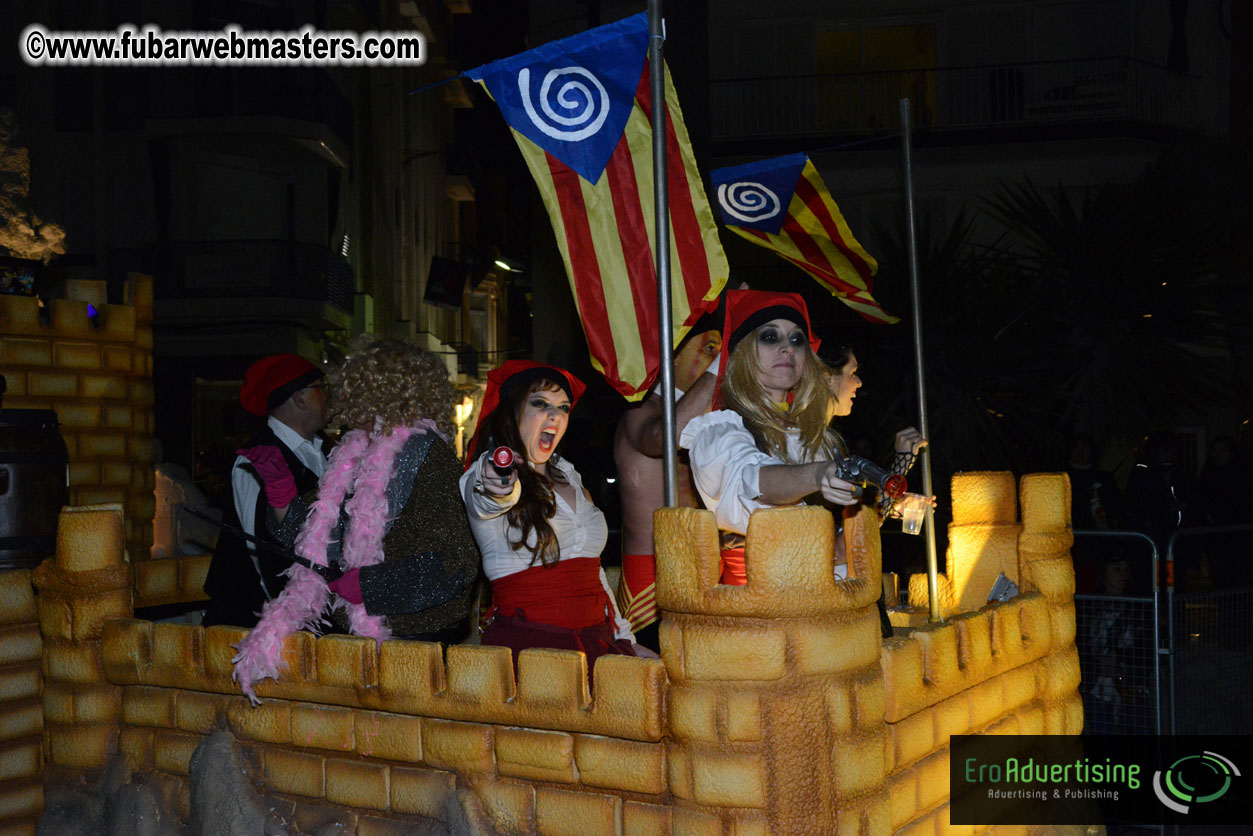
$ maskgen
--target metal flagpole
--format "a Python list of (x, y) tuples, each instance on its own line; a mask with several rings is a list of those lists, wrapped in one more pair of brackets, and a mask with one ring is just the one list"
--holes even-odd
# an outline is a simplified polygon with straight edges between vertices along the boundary
[(655, 227), (655, 264), (657, 277), (660, 362), (660, 391), (663, 407), (664, 459), (664, 499), (666, 507), (675, 507), (677, 503), (677, 447), (673, 371), (673, 338), (670, 285), (670, 265), (666, 135), (665, 67), (663, 61), (664, 27), (661, 12), (661, 0), (648, 0), (650, 85), (651, 89), (651, 117), (654, 175)]
[[(910, 279), (910, 290), (919, 419), (919, 432), (930, 441), (925, 390), (921, 314), (921, 299), (916, 234), (916, 223), (913, 185), (910, 99), (904, 98), (899, 101), (903, 157), (908, 255)], [(934, 623), (941, 622), (938, 586), (938, 566), (934, 524), (934, 511), (929, 505), (926, 510), (925, 535), (926, 539), (929, 607), (929, 620)], [(930, 444), (921, 451), (921, 467), (924, 495), (933, 495), (930, 456)]]

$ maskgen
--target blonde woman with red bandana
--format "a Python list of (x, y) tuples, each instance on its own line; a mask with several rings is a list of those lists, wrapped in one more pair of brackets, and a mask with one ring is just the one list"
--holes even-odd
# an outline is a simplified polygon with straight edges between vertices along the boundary
[[(493, 604), (481, 643), (510, 647), (516, 664), (519, 651), (531, 647), (581, 650), (587, 655), (589, 677), (597, 658), (607, 654), (656, 656), (636, 643), (628, 622), (620, 616), (599, 559), (609, 531), (602, 512), (595, 506), (576, 469), (559, 452), (571, 412), (586, 386), (567, 370), (516, 359), (492, 371), (460, 486), (471, 528), (482, 555), (484, 572), (492, 585)], [(491, 458), (497, 447), (509, 447), (515, 462), (501, 468)]]
[[(813, 353), (818, 342), (813, 335), (805, 302), (798, 294), (740, 290), (728, 292), (715, 412), (691, 420), (681, 433), (680, 446), (688, 450), (694, 480), (705, 506), (714, 512), (720, 529), (733, 537), (724, 538), (722, 584), (743, 585), (747, 579), (741, 542), (753, 510), (802, 504), (806, 497), (819, 495), (828, 502), (846, 506), (858, 503), (857, 486), (838, 478), (835, 459), (845, 452), (842, 440), (827, 428), (832, 414), (832, 398), (825, 379), (825, 368)], [(842, 555), (837, 554), (837, 576), (841, 576)]]

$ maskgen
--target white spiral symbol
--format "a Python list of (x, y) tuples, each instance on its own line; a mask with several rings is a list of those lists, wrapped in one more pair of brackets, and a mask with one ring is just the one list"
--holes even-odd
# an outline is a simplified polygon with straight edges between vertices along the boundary
[[(538, 114), (531, 100), (529, 85), (530, 72), (528, 67), (519, 71), (518, 82), (523, 106), (532, 123), (547, 136), (564, 141), (579, 141), (595, 134), (603, 125), (609, 113), (609, 96), (603, 85), (591, 72), (580, 66), (571, 66), (551, 70), (545, 75), (539, 91), (540, 107), (548, 119), (564, 127), (555, 127)], [(577, 109), (575, 116), (564, 116), (554, 111), (549, 99), (550, 88), (563, 74), (580, 77), (562, 81), (554, 97), (557, 103), (568, 109)], [(595, 88), (595, 94), (590, 86), (579, 78), (586, 79)]]
[(725, 183), (718, 186), (717, 193), (718, 202), (727, 214), (741, 221), (749, 223), (764, 221), (778, 214), (781, 208), (780, 202), (776, 194), (761, 183), (749, 181), (740, 181), (733, 183)]

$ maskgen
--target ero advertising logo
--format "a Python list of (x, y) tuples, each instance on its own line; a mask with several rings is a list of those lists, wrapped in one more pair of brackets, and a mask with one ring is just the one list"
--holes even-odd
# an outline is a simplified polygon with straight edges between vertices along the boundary
[(1075, 736), (1023, 735), (953, 735), (950, 744), (950, 821), (962, 825), (1105, 825), (1161, 827), (1174, 824), (1239, 826), (1241, 832), (1253, 832), (1253, 812), (1241, 782), (1253, 759), (1253, 736), (1168, 736), (1146, 735)]
[(1232, 777), (1241, 777), (1240, 769), (1229, 759), (1210, 750), (1200, 755), (1190, 755), (1177, 759), (1168, 769), (1155, 771), (1153, 779), (1153, 789), (1160, 802), (1169, 809), (1181, 814), (1189, 814), (1191, 805), (1217, 801), (1226, 795), (1233, 783)]

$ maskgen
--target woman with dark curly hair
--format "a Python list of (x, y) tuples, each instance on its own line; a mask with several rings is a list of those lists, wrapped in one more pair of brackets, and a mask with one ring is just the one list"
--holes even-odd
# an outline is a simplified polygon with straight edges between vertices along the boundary
[(353, 633), (378, 639), (397, 637), (453, 643), (465, 636), (479, 556), (456, 490), (461, 467), (447, 441), (451, 428), (451, 389), (443, 362), (417, 346), (399, 339), (376, 339), (355, 345), (343, 363), (328, 375), (331, 423), (350, 427), (331, 456), (316, 493), (297, 498), (273, 517), (276, 537), (308, 565), (293, 564), (284, 593), (265, 605), (259, 625), (240, 645), (234, 674), (250, 697), (253, 683), (277, 673), (283, 638), (298, 629), (314, 629), (329, 605), (334, 620)]
[[(516, 359), (492, 371), (460, 486), (473, 533), (482, 553), (485, 574), (492, 583), (493, 603), (491, 620), (482, 637), (483, 644), (511, 647), (515, 660), (522, 649), (536, 647), (582, 650), (587, 656), (589, 676), (597, 658), (604, 654), (656, 655), (636, 644), (628, 622), (620, 616), (599, 560), (609, 532), (602, 512), (596, 507), (573, 466), (558, 453), (571, 410), (586, 387), (566, 370)], [(500, 468), (491, 458), (497, 445), (512, 449), (516, 464)]]

